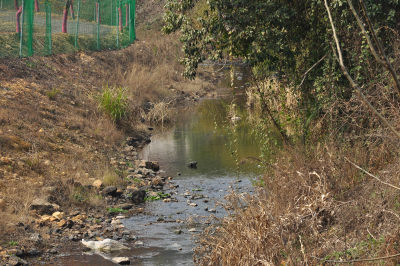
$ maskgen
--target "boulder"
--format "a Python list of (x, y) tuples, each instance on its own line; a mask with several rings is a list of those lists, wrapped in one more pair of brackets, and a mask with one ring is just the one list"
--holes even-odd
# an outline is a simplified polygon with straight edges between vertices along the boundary
[(129, 265), (130, 263), (130, 261), (128, 257), (115, 257), (111, 259), (113, 260), (112, 261), (117, 264), (122, 265)]
[(121, 204), (116, 207), (124, 210), (129, 210), (133, 208), (133, 204), (126, 203), (122, 204)]
[(128, 197), (133, 203), (138, 204), (143, 203), (146, 196), (146, 191), (142, 189), (139, 189), (135, 190), (129, 190), (128, 195)]
[(160, 176), (157, 176), (151, 180), (151, 185), (154, 186), (162, 186), (164, 185), (164, 181), (163, 180)]
[(6, 207), (6, 203), (4, 199), (0, 199), (0, 211), (4, 211)]
[(98, 179), (94, 181), (92, 185), (96, 188), (99, 189), (103, 188), (104, 186), (103, 182), (99, 179)]
[(55, 204), (52, 204), (42, 199), (34, 199), (29, 209), (37, 211), (39, 215), (43, 215), (46, 214), (50, 215), (52, 214), (59, 209), (59, 206)]
[(193, 161), (189, 163), (188, 166), (189, 168), (196, 169), (197, 167), (197, 161)]
[(109, 186), (105, 187), (102, 191), (102, 194), (105, 196), (110, 196), (114, 197), (118, 195), (117, 191), (117, 187), (113, 186)]
[(64, 217), (64, 213), (62, 212), (56, 211), (58, 212), (54, 212), (52, 215), (52, 217), (57, 218), (55, 219), (60, 220)]
[(156, 161), (146, 161), (145, 164), (145, 168), (150, 169), (156, 172), (159, 171), (160, 167), (158, 162)]

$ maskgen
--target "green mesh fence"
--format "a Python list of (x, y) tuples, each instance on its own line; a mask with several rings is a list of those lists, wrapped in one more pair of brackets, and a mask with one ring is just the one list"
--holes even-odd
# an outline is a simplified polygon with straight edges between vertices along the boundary
[(15, 0), (0, 0), (0, 57), (22, 57), (35, 55), (48, 55), (58, 53), (71, 53), (80, 50), (96, 50), (117, 49), (126, 47), (135, 41), (135, 16), (136, 0), (130, 0)]

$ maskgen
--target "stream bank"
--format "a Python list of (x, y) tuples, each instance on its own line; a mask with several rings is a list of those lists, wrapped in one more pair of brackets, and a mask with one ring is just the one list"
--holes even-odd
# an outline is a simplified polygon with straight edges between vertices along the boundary
[[(202, 99), (197, 106), (187, 106), (180, 109), (177, 121), (173, 128), (156, 130), (151, 138), (151, 142), (138, 153), (139, 158), (149, 162), (157, 160), (165, 176), (174, 176), (172, 180), (168, 178), (159, 200), (151, 200), (142, 206), (143, 211), (125, 219), (120, 220), (125, 229), (135, 233), (137, 239), (130, 244), (131, 250), (113, 253), (112, 256), (128, 257), (131, 263), (137, 265), (193, 265), (193, 250), (196, 236), (207, 225), (227, 214), (221, 204), (224, 200), (224, 196), (228, 194), (233, 190), (237, 192), (253, 192), (252, 180), (261, 172), (257, 163), (248, 159), (259, 156), (259, 144), (252, 135), (244, 113), (235, 135), (228, 134), (232, 122), (228, 117), (228, 106), (233, 102), (237, 102), (244, 111), (243, 91), (220, 88), (215, 96)], [(79, 249), (60, 255), (56, 261), (57, 265), (90, 265), (107, 264), (106, 254), (87, 253), (83, 254)], [(190, 162), (196, 162), (196, 168), (188, 166)], [(238, 72), (238, 77), (242, 76), (243, 72)], [(233, 147), (236, 151), (234, 156), (232, 153)], [(231, 146), (235, 143), (236, 147)]]

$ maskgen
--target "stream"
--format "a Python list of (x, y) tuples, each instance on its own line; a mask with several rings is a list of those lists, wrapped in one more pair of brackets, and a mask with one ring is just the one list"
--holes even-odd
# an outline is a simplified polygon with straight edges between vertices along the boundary
[[(193, 249), (195, 245), (195, 238), (212, 220), (210, 216), (222, 217), (227, 214), (219, 203), (224, 202), (224, 197), (232, 190), (239, 192), (253, 192), (252, 180), (261, 174), (261, 170), (257, 160), (260, 155), (260, 144), (252, 133), (252, 129), (247, 120), (244, 89), (246, 72), (239, 68), (235, 73), (236, 88), (228, 90), (226, 72), (215, 97), (202, 99), (197, 105), (180, 109), (177, 121), (173, 128), (156, 131), (151, 139), (151, 143), (140, 152), (140, 159), (158, 161), (162, 170), (174, 178), (172, 182), (177, 188), (166, 189), (164, 193), (170, 193), (172, 202), (156, 201), (146, 203), (144, 212), (123, 220), (124, 227), (136, 233), (138, 240), (130, 250), (116, 255), (129, 257), (132, 265), (193, 265)], [(63, 265), (114, 265), (97, 254), (64, 255), (59, 262)], [(233, 102), (238, 106), (237, 120), (233, 121), (228, 118), (229, 107)], [(197, 169), (188, 167), (188, 163), (193, 161), (197, 162)], [(236, 123), (233, 131), (231, 123)]]

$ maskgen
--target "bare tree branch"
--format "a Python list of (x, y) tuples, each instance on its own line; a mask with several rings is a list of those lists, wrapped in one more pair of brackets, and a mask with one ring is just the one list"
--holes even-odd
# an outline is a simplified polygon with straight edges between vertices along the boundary
[(347, 161), (355, 167), (363, 172), (368, 175), (372, 177), (381, 183), (391, 187), (395, 189), (400, 190), (400, 188), (384, 181), (382, 180), (378, 177), (370, 173), (364, 169), (357, 165), (353, 162), (349, 160), (349, 159), (345, 157), (346, 162)]
[(386, 126), (400, 139), (400, 135), (399, 132), (390, 125), (386, 118), (384, 118), (368, 100), (366, 96), (363, 93), (361, 89), (358, 85), (353, 79), (350, 75), (344, 63), (339, 41), (333, 21), (329, 6), (327, 2), (327, 0), (324, 0), (325, 5), (328, 15), (331, 26), (333, 32), (333, 36), (336, 46), (338, 61), (343, 73), (350, 83), (353, 88), (355, 89), (358, 94), (360, 98), (379, 119)]
[(393, 79), (395, 83), (395, 87), (400, 95), (400, 82), (396, 73), (393, 67), (387, 57), (385, 53), (381, 43), (377, 37), (377, 36), (368, 15), (363, 0), (359, 0), (363, 10), (365, 19), (366, 19), (369, 29), (372, 35), (378, 49), (378, 51), (376, 50), (368, 33), (367, 32), (361, 19), (358, 15), (353, 5), (351, 0), (347, 0), (348, 3), (353, 14), (356, 19), (357, 23), (365, 37), (372, 53), (378, 63), (382, 64), (391, 74)]
[(313, 69), (324, 60), (327, 56), (328, 55), (324, 55), (323, 57), (314, 64), (303, 74), (303, 78), (300, 84), (297, 88), (297, 89), (301, 88), (301, 87), (303, 84), (309, 72)]

